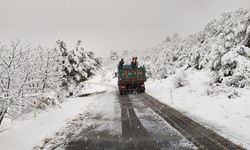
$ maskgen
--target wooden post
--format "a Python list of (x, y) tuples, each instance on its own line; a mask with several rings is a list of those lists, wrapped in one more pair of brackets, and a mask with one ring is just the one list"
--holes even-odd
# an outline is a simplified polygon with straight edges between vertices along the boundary
[(171, 104), (174, 104), (173, 99), (173, 91), (171, 87), (170, 90), (170, 96)]

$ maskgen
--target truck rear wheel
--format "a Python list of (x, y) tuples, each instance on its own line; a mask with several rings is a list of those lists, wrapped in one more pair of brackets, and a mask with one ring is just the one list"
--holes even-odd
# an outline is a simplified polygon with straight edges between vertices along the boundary
[(121, 95), (125, 95), (127, 93), (124, 91), (120, 91), (119, 94)]

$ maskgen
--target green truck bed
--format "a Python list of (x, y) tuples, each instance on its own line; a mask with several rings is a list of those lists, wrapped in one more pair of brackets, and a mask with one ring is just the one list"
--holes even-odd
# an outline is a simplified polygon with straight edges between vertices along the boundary
[(144, 81), (145, 83), (146, 79), (146, 74), (145, 67), (138, 67), (132, 68), (132, 66), (130, 65), (123, 65), (123, 68), (122, 69), (118, 69), (118, 80), (121, 81), (125, 81), (123, 82), (130, 81)]

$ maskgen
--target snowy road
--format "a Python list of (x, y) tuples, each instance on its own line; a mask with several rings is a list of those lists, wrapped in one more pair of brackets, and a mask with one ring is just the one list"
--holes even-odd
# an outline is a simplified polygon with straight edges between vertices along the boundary
[(96, 111), (90, 111), (96, 114), (90, 114), (94, 119), (93, 124), (89, 125), (90, 126), (84, 128), (79, 132), (71, 137), (71, 138), (65, 148), (69, 150), (92, 149), (124, 149), (126, 150), (135, 149), (196, 149), (196, 147), (183, 136), (150, 108), (143, 103), (140, 95), (130, 95), (122, 96), (118, 95), (116, 89), (110, 89), (104, 94), (102, 94), (101, 99), (99, 104), (93, 107), (99, 109)]
[(242, 149), (242, 148), (223, 138), (212, 131), (207, 129), (176, 111), (166, 105), (162, 104), (152, 97), (147, 94), (118, 95), (116, 89), (110, 87), (106, 92), (94, 97), (98, 100), (92, 105), (89, 105), (88, 111), (76, 118), (80, 123), (73, 124), (70, 128), (75, 128), (74, 132), (69, 132), (63, 137), (67, 137), (65, 141), (60, 142), (64, 144), (58, 147), (54, 145), (55, 141), (51, 140), (49, 144), (53, 144), (44, 149), (64, 149), (71, 150), (94, 149), (121, 149), (125, 150), (138, 149), (146, 149), (150, 150), (155, 149), (210, 149)]

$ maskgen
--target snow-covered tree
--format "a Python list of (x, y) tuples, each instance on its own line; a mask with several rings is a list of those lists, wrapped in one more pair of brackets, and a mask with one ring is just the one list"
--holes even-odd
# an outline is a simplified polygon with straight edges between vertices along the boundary
[(62, 41), (57, 41), (58, 47), (53, 49), (41, 47), (33, 47), (29, 44), (23, 44), (19, 41), (15, 41), (8, 45), (0, 45), (0, 123), (5, 116), (12, 118), (16, 118), (26, 112), (32, 111), (36, 109), (42, 109), (55, 104), (55, 99), (48, 96), (51, 91), (57, 92), (57, 98), (63, 97), (62, 87), (63, 88), (67, 87), (69, 89), (93, 76), (101, 64), (100, 59), (94, 57), (94, 53), (85, 51), (83, 47), (80, 44), (80, 40), (74, 49), (68, 50), (65, 43)]
[(144, 64), (147, 70), (148, 77), (157, 79), (164, 78), (176, 73), (181, 68), (187, 68), (192, 67), (198, 70), (207, 69), (216, 74), (221, 84), (229, 86), (243, 87), (248, 84), (249, 79), (249, 75), (250, 47), (250, 9), (238, 9), (237, 11), (222, 14), (220, 18), (214, 19), (207, 24), (203, 30), (191, 35), (187, 37), (182, 37), (177, 34), (168, 37), (161, 43), (155, 47), (144, 50), (132, 51), (126, 53), (126, 56), (119, 56), (125, 58), (131, 58), (136, 55), (140, 64)]
[(118, 60), (119, 56), (118, 52), (113, 50), (110, 52), (110, 59), (113, 60)]
[(59, 70), (63, 71), (62, 72), (61, 76), (62, 80), (61, 85), (64, 89), (70, 93), (71, 96), (72, 92), (75, 87), (80, 83), (85, 81), (89, 78), (92, 77), (99, 68), (101, 64), (101, 60), (99, 58), (95, 58), (93, 52), (89, 52), (85, 51), (83, 47), (81, 45), (81, 41), (77, 41), (77, 43), (76, 47), (70, 50), (69, 50), (64, 42), (60, 40), (57, 41), (58, 47), (55, 49), (58, 49), (61, 53), (61, 55), (58, 61), (60, 66)]

